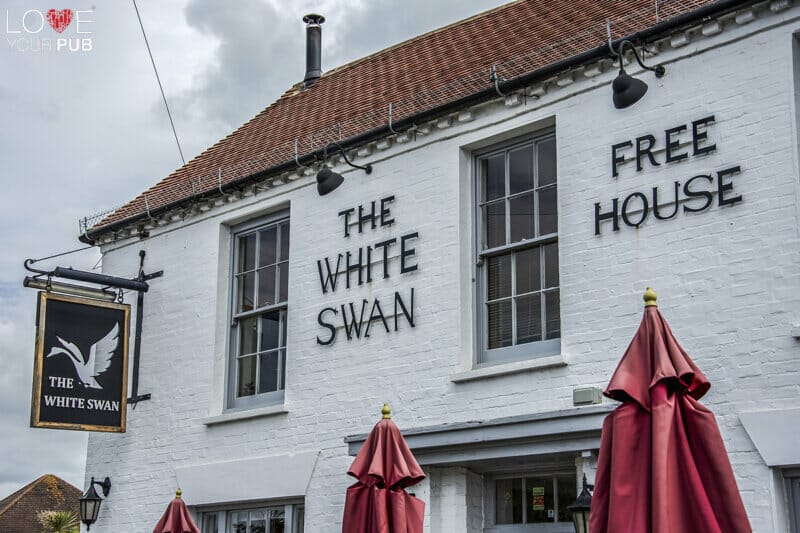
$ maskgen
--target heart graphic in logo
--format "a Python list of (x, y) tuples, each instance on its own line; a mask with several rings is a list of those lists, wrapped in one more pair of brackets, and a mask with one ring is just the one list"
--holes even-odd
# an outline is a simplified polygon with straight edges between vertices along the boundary
[(61, 33), (69, 26), (73, 17), (73, 11), (70, 9), (59, 10), (51, 9), (47, 13), (47, 20), (50, 25), (56, 32)]

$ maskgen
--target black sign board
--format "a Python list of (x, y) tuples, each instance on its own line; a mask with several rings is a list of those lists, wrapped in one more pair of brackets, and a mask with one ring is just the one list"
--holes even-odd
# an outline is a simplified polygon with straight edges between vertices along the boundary
[(124, 432), (126, 419), (127, 379), (127, 364), (130, 306), (121, 304), (44, 292), (40, 292), (37, 316), (37, 328), (31, 416), (31, 427), (38, 427), (91, 431)]

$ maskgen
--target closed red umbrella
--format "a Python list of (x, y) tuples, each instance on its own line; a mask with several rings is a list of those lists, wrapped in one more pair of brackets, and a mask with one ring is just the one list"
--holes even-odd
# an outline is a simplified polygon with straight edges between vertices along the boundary
[(384, 404), (382, 419), (374, 426), (347, 473), (359, 480), (347, 489), (342, 528), (342, 533), (423, 533), (424, 502), (407, 493), (404, 489), (421, 481), (425, 476), (396, 425), (392, 422), (388, 405)]
[(184, 502), (181, 497), (182, 492), (179, 488), (176, 492), (176, 496), (169, 504), (165, 512), (155, 527), (152, 533), (200, 533), (200, 530), (194, 522)]
[(623, 403), (606, 418), (603, 425), (594, 495), (591, 505), (590, 533), (737, 533), (752, 532), (724, 445), (713, 413), (697, 401), (711, 388), (708, 380), (678, 343), (656, 305), (656, 295), (649, 287), (645, 295), (645, 312), (641, 324), (603, 394)]

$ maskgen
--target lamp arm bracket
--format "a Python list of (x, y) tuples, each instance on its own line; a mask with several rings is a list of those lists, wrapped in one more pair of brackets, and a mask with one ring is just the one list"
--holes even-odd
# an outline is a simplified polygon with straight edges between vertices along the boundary
[(345, 162), (351, 167), (363, 170), (368, 174), (371, 174), (372, 170), (372, 165), (368, 164), (365, 166), (356, 165), (349, 160), (343, 147), (337, 142), (331, 142), (325, 147), (324, 152), (324, 158), (327, 159), (327, 150), (329, 146), (334, 146), (338, 149), (342, 156)]
[(630, 48), (637, 62), (641, 68), (654, 72), (657, 78), (661, 78), (665, 73), (665, 69), (661, 64), (654, 67), (651, 67), (644, 64), (636, 49), (636, 46), (630, 41), (626, 39), (620, 42), (618, 46), (618, 50), (617, 54), (620, 61), (620, 68), (622, 68), (624, 49), (626, 46)]

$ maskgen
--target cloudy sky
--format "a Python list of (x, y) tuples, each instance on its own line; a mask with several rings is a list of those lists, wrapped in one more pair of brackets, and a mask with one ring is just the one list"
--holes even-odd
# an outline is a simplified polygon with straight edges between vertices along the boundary
[[(0, 212), (0, 331), (0, 499), (45, 473), (53, 473), (83, 489), (86, 435), (74, 432), (29, 428), (36, 292), (22, 287), (24, 258), (39, 258), (78, 247), (78, 219), (123, 204), (182, 164), (131, 1), (114, 2), (18, 0), (0, 0), (0, 184), (4, 203)], [(185, 157), (190, 159), (266, 107), (304, 75), (304, 14), (317, 11), (328, 18), (323, 27), (323, 69), (329, 69), (414, 36), (502, 4), (503, 0), (333, 0), (281, 2), (277, 0), (137, 0)], [(45, 269), (58, 265), (86, 269), (99, 268), (100, 253), (93, 249), (36, 264)], [(51, 8), (81, 10), (79, 34), (76, 19), (59, 35), (40, 16)], [(57, 50), (57, 37), (92, 39), (84, 51)]]

